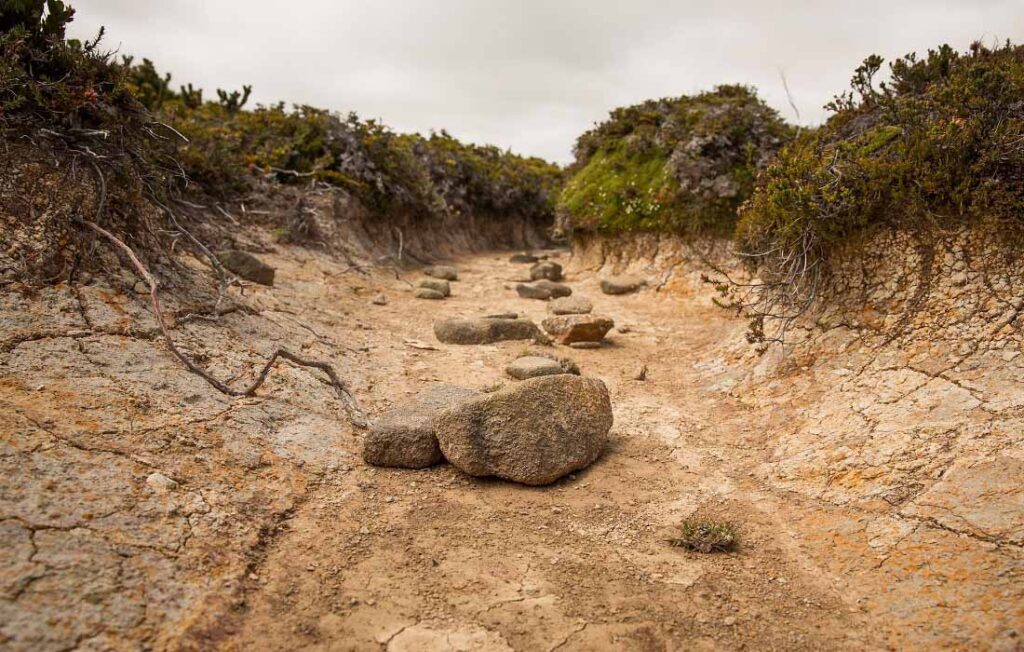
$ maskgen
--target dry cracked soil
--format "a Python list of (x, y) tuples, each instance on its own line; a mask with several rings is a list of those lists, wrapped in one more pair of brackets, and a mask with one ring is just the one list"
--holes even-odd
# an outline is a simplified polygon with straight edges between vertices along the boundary
[[(996, 491), (996, 507), (979, 515), (1006, 530), (989, 536), (934, 513), (939, 509), (970, 521), (970, 498), (926, 510), (875, 508), (795, 488), (816, 462), (787, 453), (779, 438), (812, 409), (851, 416), (864, 407), (823, 396), (832, 380), (810, 382), (814, 361), (773, 377), (771, 395), (754, 399), (738, 391), (726, 344), (742, 337), (744, 324), (694, 292), (649, 289), (615, 298), (599, 292), (600, 272), (575, 269), (566, 282), (618, 325), (602, 350), (558, 349), (610, 388), (615, 418), (609, 448), (593, 467), (544, 488), (466, 477), (446, 464), (419, 471), (368, 468), (359, 457), (361, 431), (351, 427), (329, 387), (307, 370), (282, 365), (254, 398), (226, 398), (180, 366), (156, 338), (143, 293), (125, 296), (99, 283), (2, 298), (3, 342), (0, 357), (0, 650), (194, 649), (257, 650), (641, 650), (1020, 649), (1024, 628), (1024, 560), (1020, 458), (969, 475), (979, 501)], [(512, 279), (523, 271), (499, 251), (454, 260), (461, 273), (447, 301), (413, 299), (414, 272), (355, 272), (324, 254), (284, 248), (266, 259), (278, 268), (276, 287), (245, 290), (252, 311), (181, 323), (173, 333), (182, 346), (221, 378), (249, 374), (278, 342), (332, 362), (370, 416), (439, 381), (479, 388), (510, 382), (502, 370), (526, 345), (440, 345), (431, 334), (434, 319), (512, 311), (541, 321), (546, 303), (517, 297)], [(740, 532), (740, 547), (732, 554), (700, 555), (668, 545), (682, 519), (696, 513), (732, 522)], [(984, 482), (1003, 476), (995, 490)], [(805, 389), (787, 394), (787, 382)]]

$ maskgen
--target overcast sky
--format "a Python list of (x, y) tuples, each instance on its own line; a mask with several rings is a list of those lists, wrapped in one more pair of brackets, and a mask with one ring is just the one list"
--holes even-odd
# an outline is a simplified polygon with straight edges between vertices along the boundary
[(1024, 0), (342, 0), (70, 0), (78, 12), (71, 34), (84, 38), (107, 26), (106, 47), (153, 60), (160, 69), (174, 74), (173, 85), (190, 81), (215, 97), (214, 89), (254, 85), (253, 101), (301, 103), (382, 119), (396, 130), (424, 132), (444, 128), (463, 140), (509, 147), (516, 152), (568, 163), (575, 138), (614, 108), (647, 99), (696, 92), (724, 82), (755, 85), (767, 101), (791, 121), (796, 121), (779, 76), (783, 70), (803, 123), (819, 123), (826, 115), (821, 106), (846, 86), (853, 68), (868, 54), (877, 53), (889, 58), (947, 42), (962, 51), (975, 39), (1024, 41)]

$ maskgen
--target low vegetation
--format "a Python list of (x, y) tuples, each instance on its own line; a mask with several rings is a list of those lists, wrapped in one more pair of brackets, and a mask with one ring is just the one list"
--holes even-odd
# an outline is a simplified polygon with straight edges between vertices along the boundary
[(739, 540), (736, 529), (731, 523), (705, 518), (690, 518), (683, 521), (680, 527), (679, 536), (670, 541), (671, 545), (702, 554), (732, 552), (737, 548)]
[[(742, 208), (736, 236), (741, 249), (756, 268), (765, 284), (750, 292), (732, 287), (733, 301), (751, 315), (753, 340), (778, 340), (790, 321), (805, 311), (824, 290), (828, 255), (842, 246), (848, 250), (879, 229), (897, 229), (923, 234), (965, 226), (990, 230), (1004, 238), (1019, 240), (1024, 228), (1024, 49), (1010, 44), (991, 49), (976, 43), (964, 54), (944, 45), (921, 58), (911, 55), (890, 63), (891, 81), (874, 83), (884, 60), (872, 55), (854, 73), (851, 91), (836, 97), (828, 106), (834, 114), (821, 128), (806, 132), (789, 144), (762, 176), (750, 201)], [(782, 324), (780, 333), (769, 337), (763, 331), (766, 316)]]
[[(47, 234), (60, 234), (46, 247), (51, 253), (71, 251), (60, 264), (35, 265), (65, 275), (83, 232), (72, 216), (91, 208), (102, 226), (131, 239), (142, 249), (159, 250), (160, 230), (168, 226), (143, 205), (185, 197), (201, 201), (226, 201), (288, 185), (334, 189), (355, 195), (375, 218), (445, 219), (449, 224), (463, 216), (496, 220), (524, 218), (536, 224), (551, 224), (561, 169), (540, 159), (521, 157), (495, 147), (464, 144), (443, 131), (426, 136), (396, 133), (380, 122), (304, 106), (248, 106), (252, 88), (218, 90), (212, 99), (190, 84), (173, 86), (171, 74), (159, 72), (153, 61), (114, 56), (102, 50), (102, 31), (89, 43), (66, 38), (65, 30), (75, 11), (59, 0), (11, 0), (0, 5), (0, 132), (7, 144), (7, 170), (21, 170), (6, 177), (5, 184), (22, 184), (7, 195), (25, 194), (54, 172), (46, 161), (62, 161), (63, 196), (92, 195), (63, 207), (4, 204), (4, 212), (22, 228), (42, 213), (53, 216), (45, 227)], [(293, 241), (316, 239), (315, 225), (287, 223), (281, 230), (283, 238)], [(28, 260), (24, 250), (1, 241), (0, 258)]]
[(1024, 220), (1024, 47), (1008, 45), (992, 49), (976, 44), (962, 55), (945, 45), (921, 58), (911, 55), (890, 63), (891, 82), (873, 83), (883, 63), (882, 57), (870, 56), (854, 74), (851, 91), (839, 96), (827, 106), (835, 113), (822, 128), (807, 132), (788, 146), (766, 172), (749, 204), (744, 208), (737, 235), (745, 250), (769, 259), (782, 259), (805, 250), (821, 253), (859, 233), (881, 227), (952, 226), (983, 221), (998, 224), (1001, 229), (1019, 232)]
[(737, 208), (751, 193), (758, 172), (791, 136), (792, 129), (748, 87), (731, 85), (696, 95), (648, 101), (635, 106), (613, 110), (609, 119), (581, 136), (576, 144), (573, 174), (559, 197), (559, 209), (572, 229), (610, 233), (640, 231), (656, 231), (687, 234), (713, 233), (730, 234), (734, 228)]

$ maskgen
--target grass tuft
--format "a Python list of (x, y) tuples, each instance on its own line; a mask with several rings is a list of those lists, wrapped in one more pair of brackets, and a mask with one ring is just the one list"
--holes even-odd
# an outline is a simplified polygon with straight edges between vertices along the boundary
[(684, 520), (681, 526), (679, 537), (670, 540), (671, 546), (680, 547), (690, 551), (704, 554), (715, 553), (725, 553), (734, 551), (738, 545), (738, 535), (735, 527), (729, 522), (695, 518)]

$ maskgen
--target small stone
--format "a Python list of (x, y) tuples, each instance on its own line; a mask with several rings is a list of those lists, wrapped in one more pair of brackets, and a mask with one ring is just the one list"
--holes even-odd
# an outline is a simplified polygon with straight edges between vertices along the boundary
[(645, 381), (647, 376), (648, 370), (647, 365), (642, 365), (641, 367), (633, 377), (634, 380), (639, 381)]
[(452, 266), (440, 265), (435, 265), (424, 270), (424, 273), (429, 276), (450, 281), (458, 281), (458, 274), (456, 269)]
[(737, 619), (733, 616), (729, 616), (723, 619), (723, 624), (726, 626), (730, 627), (735, 625), (737, 621)]
[(179, 483), (163, 474), (155, 471), (146, 478), (146, 484), (155, 492), (159, 494), (163, 494), (171, 491), (179, 487)]
[(421, 299), (432, 300), (442, 300), (447, 296), (438, 291), (427, 288), (417, 288), (414, 293), (414, 297)]
[(533, 283), (527, 284), (517, 284), (516, 290), (520, 297), (532, 299), (545, 300), (562, 297), (566, 297), (572, 294), (572, 290), (568, 286), (548, 280), (540, 280)]
[(527, 253), (518, 253), (512, 255), (509, 259), (509, 263), (522, 264), (531, 264), (536, 263), (540, 260), (537, 256)]
[(246, 280), (268, 286), (273, 285), (276, 272), (274, 268), (264, 263), (251, 254), (237, 250), (225, 250), (217, 253), (217, 257), (223, 267), (240, 277)]
[(421, 392), (412, 400), (386, 411), (374, 422), (363, 440), (362, 457), (369, 464), (375, 466), (418, 469), (428, 467), (441, 462), (443, 458), (439, 449), (433, 425), (434, 418), (442, 410), (477, 395), (477, 391), (452, 385), (438, 384)]
[(385, 502), (389, 503), (394, 503), (396, 500), (397, 499), (393, 496), (387, 496), (385, 500)]
[(441, 279), (428, 278), (420, 281), (418, 285), (419, 288), (428, 289), (441, 293), (445, 297), (451, 296), (450, 295), (451, 290), (449, 281)]
[(506, 373), (513, 378), (519, 380), (549, 375), (555, 375), (565, 373), (560, 363), (556, 360), (544, 357), (532, 356), (526, 356), (513, 361), (506, 369)]
[(562, 278), (562, 267), (557, 263), (550, 261), (542, 261), (535, 264), (530, 270), (530, 276), (532, 280), (546, 279), (552, 281), (560, 281)]
[(615, 324), (610, 318), (592, 315), (561, 315), (546, 318), (542, 323), (543, 329), (561, 344), (571, 344), (575, 342), (600, 342)]
[(581, 297), (566, 296), (553, 299), (548, 306), (548, 311), (555, 315), (582, 314), (588, 314), (593, 311), (593, 306), (592, 302), (585, 298)]
[(386, 295), (382, 294), (377, 294), (372, 300), (373, 305), (383, 306), (388, 304), (388, 299)]
[(517, 340), (538, 340), (545, 337), (534, 322), (524, 319), (491, 319), (485, 318), (475, 319), (451, 318), (434, 322), (434, 333), (439, 341), (452, 344), (488, 344), (500, 341)]
[(646, 285), (646, 280), (638, 276), (630, 275), (623, 275), (609, 277), (601, 281), (601, 289), (605, 294), (614, 295), (619, 295), (628, 294), (636, 291)]

